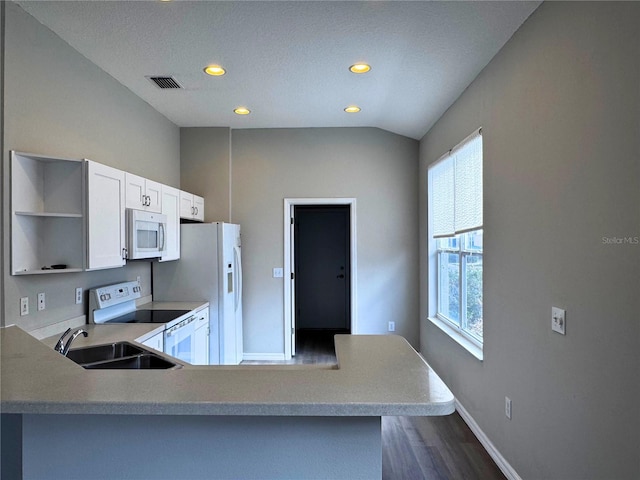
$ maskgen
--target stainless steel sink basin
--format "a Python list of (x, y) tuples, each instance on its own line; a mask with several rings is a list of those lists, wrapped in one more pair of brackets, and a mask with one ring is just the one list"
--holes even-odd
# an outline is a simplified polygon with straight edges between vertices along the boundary
[(85, 364), (116, 359), (144, 353), (143, 349), (127, 342), (119, 342), (115, 343), (93, 346), (68, 350), (67, 357), (79, 364)]
[(167, 369), (179, 367), (179, 365), (168, 360), (145, 349), (127, 342), (118, 342), (114, 343), (81, 348), (73, 349), (68, 352), (67, 357), (86, 369)]
[(177, 366), (176, 364), (152, 353), (145, 353), (137, 355), (120, 359), (83, 365), (84, 368), (89, 369), (169, 369)]

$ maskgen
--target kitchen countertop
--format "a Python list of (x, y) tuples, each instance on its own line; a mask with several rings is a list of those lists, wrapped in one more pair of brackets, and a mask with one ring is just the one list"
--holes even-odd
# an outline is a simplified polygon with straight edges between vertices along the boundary
[[(454, 410), (454, 397), (447, 387), (403, 337), (389, 335), (336, 335), (335, 342), (338, 365), (333, 368), (307, 368), (297, 365), (187, 366), (173, 370), (87, 370), (51, 349), (58, 337), (51, 337), (41, 342), (15, 326), (1, 328), (1, 407), (3, 413), (50, 414), (207, 415), (312, 416), (373, 416), (396, 415), (421, 416), (451, 414)], [(87, 325), (89, 338), (78, 337), (73, 348), (122, 340), (132, 341), (147, 335), (160, 326), (145, 324), (119, 324), (115, 325)]]

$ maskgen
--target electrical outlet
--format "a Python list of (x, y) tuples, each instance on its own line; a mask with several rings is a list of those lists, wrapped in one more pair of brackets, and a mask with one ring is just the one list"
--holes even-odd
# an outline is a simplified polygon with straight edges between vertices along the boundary
[(552, 307), (552, 330), (565, 336), (566, 322), (565, 310), (556, 307)]
[(45, 293), (38, 293), (37, 299), (38, 303), (38, 311), (42, 311), (45, 310)]
[(82, 304), (82, 296), (83, 290), (81, 287), (77, 287), (75, 290), (75, 304)]
[(273, 278), (282, 278), (283, 276), (283, 268), (273, 268)]
[(141, 285), (141, 276), (137, 276), (137, 283)]
[(395, 322), (393, 321), (389, 321), (388, 324), (388, 331), (391, 332), (395, 332)]
[(505, 416), (510, 420), (512, 417), (512, 400), (508, 397), (505, 396)]
[(22, 297), (20, 300), (20, 316), (24, 316), (29, 314), (29, 301), (28, 297)]

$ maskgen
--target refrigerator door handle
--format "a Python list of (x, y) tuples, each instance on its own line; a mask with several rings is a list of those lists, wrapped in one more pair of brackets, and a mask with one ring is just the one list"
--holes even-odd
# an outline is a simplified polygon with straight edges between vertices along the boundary
[(236, 246), (233, 247), (234, 255), (234, 266), (236, 274), (235, 277), (235, 299), (234, 311), (237, 312), (242, 300), (242, 273), (241, 256), (239, 248)]

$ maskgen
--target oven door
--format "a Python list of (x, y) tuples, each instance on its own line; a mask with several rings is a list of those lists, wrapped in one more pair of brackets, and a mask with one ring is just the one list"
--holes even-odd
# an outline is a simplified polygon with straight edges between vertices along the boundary
[(193, 363), (195, 350), (195, 324), (196, 316), (192, 316), (164, 331), (164, 353), (165, 353), (182, 361), (191, 364)]

